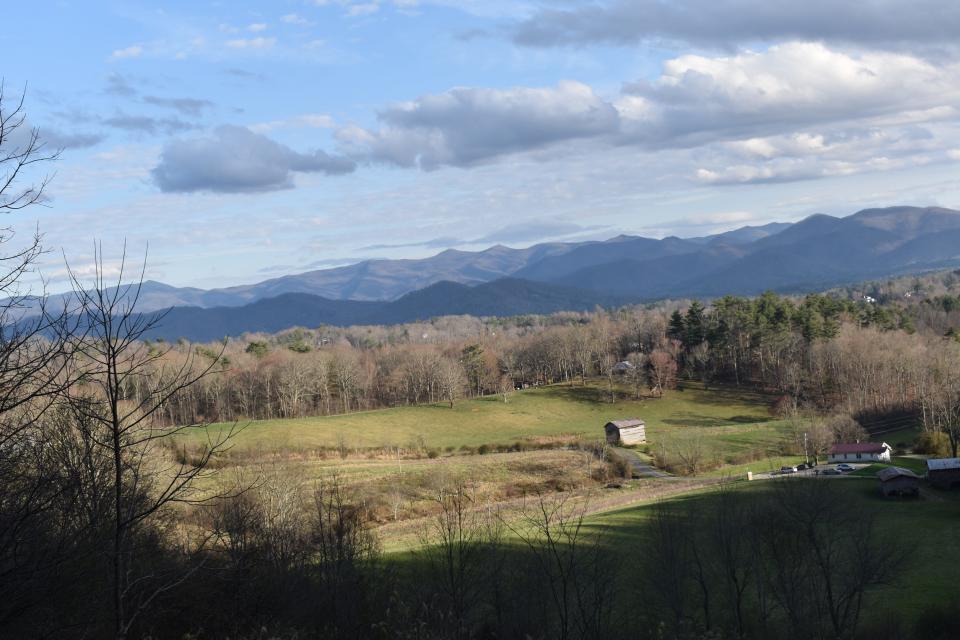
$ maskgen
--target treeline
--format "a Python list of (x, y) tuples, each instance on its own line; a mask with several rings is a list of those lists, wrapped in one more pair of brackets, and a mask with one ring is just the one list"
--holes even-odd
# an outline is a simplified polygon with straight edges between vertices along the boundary
[[(915, 322), (940, 298), (933, 298), (905, 307), (811, 295), (800, 300), (769, 293), (755, 298), (723, 297), (706, 306), (696, 301), (672, 308), (661, 306), (486, 323), (473, 318), (462, 318), (476, 333), (466, 339), (456, 330), (449, 339), (435, 333), (431, 343), (402, 339), (382, 328), (379, 342), (353, 345), (342, 336), (333, 340), (324, 330), (299, 330), (206, 346), (180, 345), (165, 352), (166, 366), (156, 368), (155, 376), (192, 358), (212, 371), (198, 383), (177, 393), (163, 405), (165, 422), (176, 425), (335, 414), (376, 408), (443, 402), (560, 382), (576, 384), (600, 375), (610, 382), (605, 400), (614, 402), (626, 382), (635, 398), (654, 396), (686, 379), (744, 386), (780, 394), (775, 410), (783, 415), (850, 415), (874, 431), (919, 424), (958, 444), (953, 411), (957, 411), (960, 343)], [(139, 396), (135, 384), (127, 391), (132, 399)], [(159, 352), (165, 345), (147, 345)]]

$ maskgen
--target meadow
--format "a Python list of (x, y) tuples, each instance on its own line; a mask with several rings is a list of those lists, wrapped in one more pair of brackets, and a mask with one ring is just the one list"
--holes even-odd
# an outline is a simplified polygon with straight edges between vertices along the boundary
[[(634, 400), (627, 389), (620, 389), (618, 400), (611, 405), (603, 382), (588, 382), (587, 386), (561, 384), (512, 392), (505, 403), (499, 395), (460, 401), (452, 408), (446, 403), (386, 409), (322, 417), (256, 421), (240, 424), (241, 429), (232, 442), (232, 456), (339, 450), (401, 449), (412, 451), (431, 448), (451, 452), (462, 447), (473, 448), (563, 438), (603, 439), (603, 425), (610, 420), (636, 416), (646, 421), (648, 441), (654, 442), (665, 437), (696, 434), (715, 441), (729, 452), (775, 447), (782, 439), (786, 425), (772, 418), (769, 409), (772, 397), (732, 387), (707, 387), (686, 382), (682, 390), (667, 390), (662, 398), (650, 397)], [(186, 430), (177, 436), (177, 443), (200, 447), (207, 439), (234, 425), (213, 424)]]
[[(956, 533), (957, 518), (960, 513), (960, 493), (924, 487), (919, 498), (888, 499), (880, 496), (876, 477), (857, 477), (846, 479), (788, 479), (787, 482), (831, 482), (831, 490), (844, 493), (871, 515), (880, 534), (894, 539), (907, 553), (907, 561), (896, 582), (871, 592), (871, 604), (878, 617), (912, 619), (927, 606), (934, 603), (948, 604), (957, 594), (954, 576), (943, 568), (960, 564), (960, 537)], [(625, 545), (635, 544), (652, 515), (656, 502), (649, 502), (595, 515), (587, 519), (593, 533), (602, 533), (611, 548), (621, 548)], [(704, 505), (715, 498), (715, 490), (710, 488), (670, 497), (672, 504), (691, 503)], [(737, 482), (737, 491), (760, 492), (770, 489), (769, 482)]]

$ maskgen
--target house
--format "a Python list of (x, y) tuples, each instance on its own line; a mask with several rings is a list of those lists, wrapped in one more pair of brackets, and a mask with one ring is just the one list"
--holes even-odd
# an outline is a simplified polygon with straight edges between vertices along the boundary
[(927, 478), (934, 486), (947, 489), (960, 486), (960, 458), (945, 458), (941, 459), (927, 459)]
[(632, 445), (646, 442), (645, 433), (645, 421), (635, 418), (609, 422), (605, 426), (606, 439), (608, 443), (613, 444)]
[(921, 478), (911, 470), (899, 467), (888, 467), (878, 472), (877, 476), (880, 482), (880, 486), (881, 494), (886, 497), (892, 496), (911, 495), (915, 496), (919, 495), (920, 485)]
[(891, 447), (885, 443), (853, 443), (849, 444), (835, 444), (828, 454), (828, 462), (832, 463), (847, 462), (890, 462), (891, 458)]

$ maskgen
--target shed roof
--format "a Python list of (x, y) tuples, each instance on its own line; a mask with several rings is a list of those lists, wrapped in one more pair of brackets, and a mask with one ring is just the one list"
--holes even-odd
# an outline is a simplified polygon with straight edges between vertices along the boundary
[(890, 448), (886, 443), (868, 443), (858, 443), (838, 444), (834, 445), (830, 452), (832, 454), (882, 453)]
[(927, 464), (928, 470), (949, 470), (960, 469), (960, 458), (943, 458), (941, 459), (928, 459)]
[(902, 477), (914, 479), (920, 479), (918, 475), (911, 470), (900, 467), (888, 467), (876, 473), (881, 482), (885, 482), (891, 480)]
[(635, 418), (626, 419), (608, 422), (607, 424), (615, 427), (619, 429), (632, 428), (641, 426), (645, 426), (645, 422), (643, 420)]

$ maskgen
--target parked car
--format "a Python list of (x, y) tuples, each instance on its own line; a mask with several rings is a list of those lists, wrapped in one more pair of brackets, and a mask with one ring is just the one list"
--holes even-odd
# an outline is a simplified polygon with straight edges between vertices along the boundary
[(820, 474), (825, 475), (842, 475), (842, 472), (836, 469), (828, 468), (819, 472)]
[(853, 469), (855, 468), (850, 465), (845, 463), (841, 463), (836, 466), (836, 469), (841, 472), (849, 472), (855, 470)]
[(802, 463), (796, 466), (797, 471), (802, 471), (807, 470), (812, 468), (812, 465), (810, 465), (806, 463)]
[(781, 475), (782, 474), (789, 474), (796, 473), (797, 471), (797, 467), (793, 466), (783, 466), (780, 470)]

